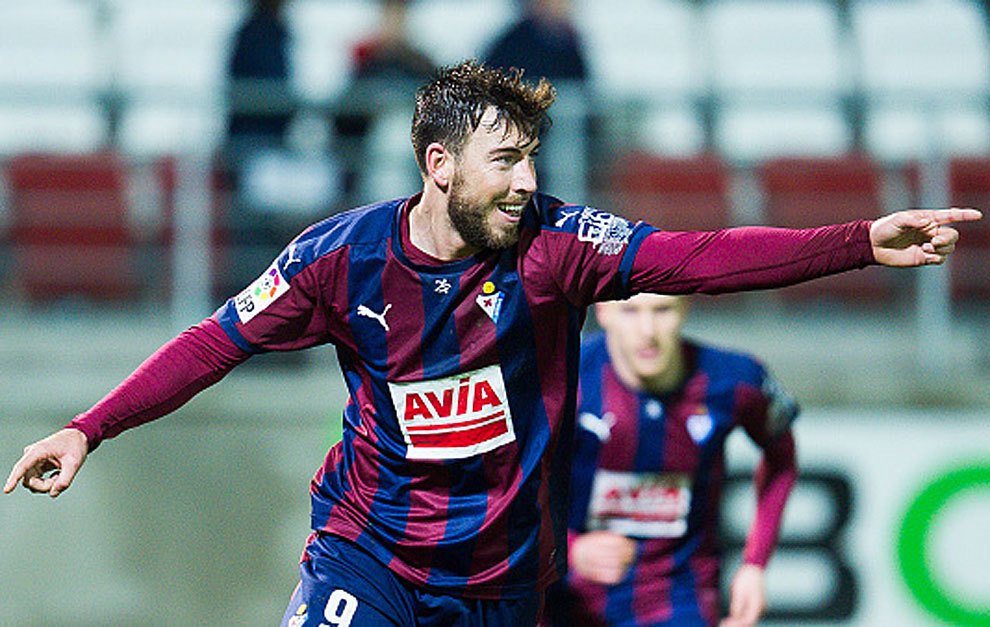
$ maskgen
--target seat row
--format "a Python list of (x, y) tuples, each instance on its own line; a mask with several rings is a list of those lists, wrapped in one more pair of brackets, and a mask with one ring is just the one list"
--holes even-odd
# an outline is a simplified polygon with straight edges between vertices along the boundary
[[(169, 290), (168, 263), (172, 246), (178, 182), (174, 159), (162, 159), (150, 165), (135, 165), (114, 152), (83, 155), (24, 155), (4, 161), (0, 173), (7, 186), (8, 227), (0, 233), (12, 262), (0, 280), (6, 291), (39, 303), (73, 296), (108, 302), (167, 297)], [(674, 158), (633, 151), (611, 164), (590, 196), (600, 207), (670, 230), (710, 230), (749, 224), (806, 227), (878, 216), (896, 208), (912, 206), (921, 196), (922, 173), (916, 164), (890, 170), (865, 157), (768, 160), (753, 170), (738, 169), (714, 155)], [(785, 298), (802, 302), (840, 300), (868, 305), (886, 303), (913, 292), (903, 284), (912, 275), (871, 268), (784, 290)], [(985, 221), (965, 226), (966, 234), (951, 263), (951, 289), (955, 298), (990, 299), (990, 224)], [(959, 158), (948, 163), (947, 202), (959, 206), (990, 207), (990, 158)], [(214, 284), (224, 284), (221, 274), (230, 255), (225, 214), (231, 211), (229, 184), (218, 169), (211, 175), (211, 260), (204, 260), (204, 269), (214, 273)]]

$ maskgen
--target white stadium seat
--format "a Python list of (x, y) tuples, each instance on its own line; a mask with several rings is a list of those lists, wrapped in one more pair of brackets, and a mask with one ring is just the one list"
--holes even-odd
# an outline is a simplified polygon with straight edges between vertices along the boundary
[(677, 155), (697, 153), (704, 147), (704, 132), (697, 102), (704, 92), (703, 46), (699, 42), (700, 27), (697, 12), (689, 3), (672, 0), (630, 0), (619, 4), (588, 0), (575, 2), (576, 24), (585, 42), (594, 90), (599, 98), (614, 114), (624, 107), (638, 120), (629, 140), (637, 143), (639, 148), (658, 154)]
[(513, 22), (517, 12), (517, 3), (510, 0), (431, 0), (410, 3), (409, 36), (413, 43), (439, 64), (452, 64), (468, 58), (479, 58), (496, 35)]
[(849, 89), (848, 70), (844, 61), (842, 30), (834, 4), (825, 0), (720, 0), (707, 5), (704, 9), (711, 92), (715, 100), (713, 142), (730, 160), (745, 162), (780, 156), (828, 156), (843, 153), (851, 147), (852, 136), (843, 112), (843, 105)]
[(184, 152), (208, 153), (216, 148), (221, 137), (220, 128), (227, 61), (231, 50), (231, 39), (242, 18), (245, 4), (228, 0), (177, 0), (167, 3), (135, 2), (118, 2), (113, 23), (113, 44), (116, 78), (124, 96), (118, 144), (125, 153), (143, 156)]
[(990, 152), (990, 126), (987, 122), (986, 91), (990, 85), (990, 53), (985, 22), (978, 3), (945, 0), (938, 2), (857, 2), (851, 8), (851, 21), (862, 89), (867, 107), (864, 136), (868, 150), (878, 158), (895, 161), (927, 156), (984, 153)]
[(104, 147), (108, 137), (108, 124), (102, 108), (95, 103), (83, 104), (77, 102), (21, 105), (8, 105), (0, 101), (0, 155), (22, 152), (58, 152), (81, 153), (94, 151)]
[(288, 5), (287, 15), (292, 35), (292, 43), (290, 55), (294, 89), (304, 98), (318, 102), (323, 102), (334, 97), (346, 86), (350, 72), (352, 47), (361, 39), (369, 34), (375, 25), (378, 12), (378, 3), (362, 0), (297, 0)]
[(100, 148), (107, 139), (107, 124), (99, 107), (100, 97), (107, 86), (109, 76), (95, 3), (60, 0), (39, 0), (30, 3), (0, 2), (0, 152), (23, 150), (86, 151)]

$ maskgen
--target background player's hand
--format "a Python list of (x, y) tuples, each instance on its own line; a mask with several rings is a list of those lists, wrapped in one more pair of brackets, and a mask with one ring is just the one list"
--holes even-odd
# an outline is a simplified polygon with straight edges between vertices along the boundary
[(765, 609), (764, 572), (762, 568), (753, 564), (743, 564), (736, 572), (731, 585), (729, 615), (721, 621), (720, 627), (750, 627), (756, 624)]
[(596, 531), (580, 535), (570, 547), (570, 566), (581, 576), (596, 583), (607, 585), (614, 585), (623, 579), (635, 556), (636, 548), (635, 541), (624, 536), (607, 531)]
[(3, 492), (9, 494), (20, 480), (27, 490), (38, 493), (47, 493), (54, 498), (69, 487), (76, 473), (85, 460), (88, 450), (86, 436), (79, 430), (66, 428), (26, 447), (23, 455), (14, 466), (4, 485)]
[(870, 238), (876, 261), (884, 266), (909, 267), (942, 263), (954, 249), (960, 233), (947, 225), (952, 223), (979, 220), (983, 215), (975, 209), (952, 208), (935, 210), (906, 210), (887, 215), (873, 222), (870, 231)]

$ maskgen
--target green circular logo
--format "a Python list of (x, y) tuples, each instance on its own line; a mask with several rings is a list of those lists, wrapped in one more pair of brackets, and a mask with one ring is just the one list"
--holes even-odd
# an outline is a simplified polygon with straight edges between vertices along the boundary
[(990, 606), (982, 607), (968, 605), (948, 592), (934, 576), (929, 555), (931, 530), (934, 522), (949, 501), (965, 491), (981, 489), (990, 490), (990, 466), (983, 462), (957, 468), (943, 475), (925, 487), (908, 507), (899, 530), (897, 545), (897, 556), (901, 572), (908, 588), (918, 602), (930, 613), (951, 624), (961, 626), (990, 626)]

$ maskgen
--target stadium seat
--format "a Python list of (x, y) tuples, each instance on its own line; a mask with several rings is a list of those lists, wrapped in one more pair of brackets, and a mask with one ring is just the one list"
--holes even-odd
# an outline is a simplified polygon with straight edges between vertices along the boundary
[(377, 3), (360, 0), (336, 0), (329, 2), (322, 0), (297, 0), (287, 5), (287, 16), (293, 37), (290, 53), (294, 89), (305, 99), (317, 102), (324, 102), (338, 94), (347, 84), (351, 63), (351, 51), (354, 44), (369, 33), (375, 27), (378, 8)]
[(123, 97), (120, 127), (119, 146), (125, 153), (143, 157), (191, 151), (207, 154), (216, 148), (221, 136), (224, 102), (225, 69), (232, 36), (242, 16), (244, 4), (229, 0), (179, 0), (171, 3), (123, 2), (117, 4), (112, 30), (116, 78)]
[(851, 147), (852, 139), (844, 108), (849, 89), (848, 71), (844, 64), (842, 30), (834, 4), (825, 0), (794, 2), (779, 0), (722, 0), (704, 6), (704, 37), (709, 58), (712, 95), (715, 101), (713, 143), (730, 160), (746, 163), (779, 156), (821, 157), (842, 155)]
[(672, 0), (628, 0), (618, 10), (615, 4), (594, 0), (575, 1), (575, 22), (585, 42), (594, 93), (612, 118), (619, 118), (624, 126), (622, 141), (645, 152), (676, 157), (696, 156), (705, 149), (706, 141), (701, 102), (705, 90), (703, 48), (699, 40), (700, 27), (697, 12), (689, 3)]
[(94, 102), (48, 102), (26, 101), (22, 104), (12, 104), (0, 103), (0, 154), (10, 155), (28, 152), (49, 152), (86, 153), (104, 147), (108, 140), (108, 122), (103, 108)]
[(442, 64), (456, 63), (468, 58), (480, 58), (495, 36), (511, 23), (517, 12), (516, 4), (510, 0), (430, 0), (425, 2), (415, 2), (410, 4), (409, 25), (409, 36), (412, 42), (431, 56), (435, 62)]
[(713, 230), (731, 226), (732, 219), (729, 169), (717, 156), (706, 155), (690, 158), (672, 158), (640, 152), (634, 152), (617, 159), (609, 179), (613, 187), (607, 209), (632, 220), (642, 220), (665, 230)]
[[(963, 235), (950, 263), (951, 289), (953, 297), (986, 303), (990, 297), (990, 220), (986, 217), (977, 223), (958, 226)], [(986, 215), (990, 202), (990, 158), (957, 158), (950, 162), (949, 172), (950, 182), (949, 189), (952, 206), (981, 208)]]
[(65, 0), (40, 0), (30, 3), (0, 3), (0, 113), (0, 153), (10, 154), (23, 151), (61, 151), (82, 152), (100, 149), (107, 140), (108, 125), (100, 100), (108, 84), (109, 74), (102, 47), (98, 8), (97, 4)]
[[(796, 228), (812, 227), (881, 216), (887, 212), (884, 200), (882, 172), (873, 161), (863, 156), (806, 159), (784, 158), (770, 160), (760, 165), (756, 175), (762, 189), (766, 225)], [(786, 288), (780, 291), (786, 302), (824, 302), (842, 301), (848, 305), (874, 305), (894, 300), (898, 286), (897, 277), (890, 269), (874, 266)]]
[(136, 296), (139, 285), (127, 216), (127, 179), (125, 166), (117, 156), (107, 153), (73, 156), (32, 154), (15, 157), (6, 162), (5, 171), (12, 217), (11, 240), (14, 247), (13, 282), (27, 298), (36, 302), (48, 302), (67, 297), (81, 297), (96, 300), (119, 300)]
[(990, 85), (990, 54), (985, 19), (978, 3), (955, 0), (945, 0), (940, 2), (887, 2), (871, 1), (851, 3), (850, 17), (865, 104), (864, 137), (866, 148), (877, 158), (898, 162), (934, 155), (972, 155), (990, 153), (990, 125), (986, 103), (986, 91)]

